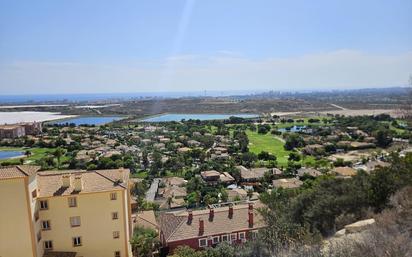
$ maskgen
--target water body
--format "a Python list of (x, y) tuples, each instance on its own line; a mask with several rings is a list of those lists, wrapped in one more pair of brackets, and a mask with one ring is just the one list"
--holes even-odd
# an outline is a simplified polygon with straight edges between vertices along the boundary
[(41, 122), (62, 119), (75, 117), (72, 115), (61, 115), (60, 113), (48, 112), (25, 111), (20, 111), (22, 112), (0, 112), (0, 125), (7, 124), (13, 124), (23, 122)]
[(243, 118), (251, 118), (258, 117), (258, 115), (254, 114), (165, 114), (157, 116), (156, 116), (144, 119), (141, 121), (148, 122), (164, 122), (177, 121), (181, 121), (182, 119), (187, 120), (191, 119), (194, 120), (220, 120), (227, 119), (232, 116)]
[(91, 116), (87, 117), (79, 117), (68, 119), (61, 120), (53, 122), (50, 123), (53, 124), (57, 124), (61, 125), (70, 124), (75, 124), (76, 126), (83, 125), (102, 125), (116, 121), (124, 119), (124, 117), (117, 116), (103, 117), (95, 116)]
[(215, 91), (192, 91), (170, 92), (141, 92), (119, 93), (109, 93), (77, 94), (69, 94), (25, 95), (0, 95), (0, 103), (23, 103), (28, 102), (32, 103), (41, 102), (59, 102), (63, 101), (64, 103), (71, 102), (96, 101), (101, 100), (126, 100), (130, 99), (153, 98), (168, 98), (191, 97), (202, 97), (207, 96), (218, 97), (222, 96), (245, 95), (265, 92), (262, 90), (231, 90)]
[(0, 150), (0, 160), (2, 160), (16, 157), (24, 155), (24, 152), (18, 151), (12, 151), (4, 150)]
[(284, 128), (277, 129), (279, 130), (277, 131), (284, 132), (299, 132), (307, 128), (305, 127), (307, 126), (301, 126), (295, 125), (295, 126)]

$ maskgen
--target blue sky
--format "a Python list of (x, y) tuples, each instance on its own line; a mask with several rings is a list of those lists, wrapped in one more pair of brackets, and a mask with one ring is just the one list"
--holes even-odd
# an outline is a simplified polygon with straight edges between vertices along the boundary
[(253, 89), (288, 90), (375, 87), (405, 85), (412, 70), (412, 0), (375, 1), (365, 0), (294, 1), (260, 0), (249, 1), (237, 0), (156, 0), (123, 1), (67, 0), (10, 1), (2, 0), (0, 6), (0, 94), (47, 93), (135, 92), (144, 91), (241, 90)]

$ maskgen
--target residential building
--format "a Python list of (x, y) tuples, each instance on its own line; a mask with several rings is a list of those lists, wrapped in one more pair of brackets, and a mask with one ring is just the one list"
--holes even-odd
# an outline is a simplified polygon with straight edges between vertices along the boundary
[(42, 123), (33, 122), (31, 123), (22, 123), (10, 125), (1, 125), (0, 128), (0, 139), (5, 138), (17, 138), (28, 135), (37, 135), (41, 133), (42, 131)]
[(128, 185), (129, 170), (122, 169), (110, 170), (87, 171), (75, 170), (38, 172), (38, 167), (25, 165), (0, 168), (0, 194), (3, 199), (0, 203), (0, 219), (2, 223), (0, 233), (0, 256), (15, 257), (24, 257), (61, 256), (62, 251), (68, 254), (64, 256), (96, 257), (131, 256), (131, 248), (129, 244), (132, 231), (130, 196)]
[(201, 174), (202, 179), (207, 183), (211, 185), (214, 185), (219, 183), (221, 173), (215, 170), (209, 170), (207, 171), (202, 171)]
[(255, 184), (261, 180), (264, 176), (265, 173), (268, 172), (271, 174), (274, 174), (274, 170), (273, 169), (263, 168), (257, 168), (247, 169), (246, 167), (239, 165), (241, 166), (236, 166), (240, 171), (240, 175), (242, 183), (245, 184)]
[(23, 126), (25, 130), (25, 134), (28, 135), (37, 135), (42, 133), (42, 123), (40, 122), (32, 122), (30, 123), (22, 123), (21, 126)]
[(265, 226), (262, 218), (256, 210), (257, 207), (263, 207), (259, 201), (254, 203), (247, 203), (236, 205), (232, 205), (214, 208), (213, 206), (206, 210), (167, 212), (160, 215), (158, 221), (160, 229), (160, 240), (166, 252), (172, 253), (179, 245), (185, 245), (197, 250), (203, 249), (206, 247), (211, 247), (223, 242), (227, 242), (233, 244), (239, 244), (252, 239), (257, 231)]
[(4, 125), (0, 126), (0, 139), (7, 138), (18, 138), (26, 135), (25, 133), (25, 129), (23, 126), (15, 125)]
[(145, 228), (149, 228), (158, 231), (158, 225), (156, 220), (155, 215), (153, 210), (149, 210), (147, 211), (143, 211), (139, 212), (136, 214), (134, 214), (134, 221), (137, 226)]
[(273, 185), (275, 188), (279, 188), (290, 189), (297, 188), (303, 185), (303, 182), (301, 181), (297, 178), (285, 178), (281, 179), (277, 179), (272, 181)]
[(297, 175), (300, 177), (309, 176), (313, 177), (317, 177), (321, 175), (323, 173), (316, 169), (308, 167), (303, 167), (297, 170)]
[(336, 175), (337, 177), (344, 178), (349, 178), (356, 175), (357, 173), (358, 172), (354, 169), (350, 167), (336, 167), (332, 170), (332, 174)]
[(235, 189), (227, 190), (226, 191), (228, 195), (228, 201), (246, 200), (248, 195), (247, 191), (241, 188), (233, 188)]

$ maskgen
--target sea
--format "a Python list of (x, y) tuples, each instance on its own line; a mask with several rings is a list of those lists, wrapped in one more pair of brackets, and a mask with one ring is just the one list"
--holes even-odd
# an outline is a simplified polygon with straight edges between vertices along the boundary
[(94, 93), (86, 94), (49, 94), (27, 95), (0, 95), (0, 104), (23, 103), (53, 103), (57, 102), (62, 103), (66, 102), (68, 103), (87, 102), (109, 100), (129, 100), (133, 99), (156, 98), (169, 98), (192, 97), (217, 97), (222, 96), (245, 95), (259, 93), (263, 91), (230, 90), (227, 91), (198, 91), (176, 92), (150, 92), (128, 93), (104, 93), (98, 94)]

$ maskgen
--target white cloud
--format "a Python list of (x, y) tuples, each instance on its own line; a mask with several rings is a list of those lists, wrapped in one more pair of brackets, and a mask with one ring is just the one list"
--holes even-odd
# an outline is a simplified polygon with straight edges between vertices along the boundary
[(340, 50), (332, 52), (314, 54), (297, 57), (285, 58), (252, 59), (236, 55), (221, 53), (214, 56), (202, 56), (190, 55), (174, 56), (160, 60), (149, 60), (147, 64), (140, 61), (133, 65), (110, 65), (60, 62), (25, 62), (21, 61), (0, 64), (0, 94), (62, 93), (121, 92), (158, 91), (232, 90), (254, 90), (259, 89), (286, 90), (324, 89), (398, 86), (405, 85), (409, 76), (412, 72), (412, 52), (393, 55), (383, 55), (369, 54), (351, 50)]

